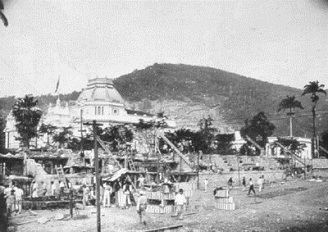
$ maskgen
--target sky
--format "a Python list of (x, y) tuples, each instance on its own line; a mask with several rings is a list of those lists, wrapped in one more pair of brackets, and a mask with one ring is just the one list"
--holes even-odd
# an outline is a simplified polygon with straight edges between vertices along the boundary
[(86, 86), (88, 79), (102, 77), (116, 78), (137, 69), (142, 69), (155, 63), (177, 63), (212, 67), (269, 82), (298, 88), (302, 88), (311, 81), (318, 81), (328, 87), (328, 4), (323, 0), (243, 0), (187, 1), (149, 1), (63, 0), (4, 0), (5, 4), (4, 14), (8, 17), (9, 27), (0, 24), (0, 97), (13, 95), (19, 97), (29, 94), (37, 95), (53, 93), (60, 76), (59, 93), (68, 93), (75, 90), (79, 91)]

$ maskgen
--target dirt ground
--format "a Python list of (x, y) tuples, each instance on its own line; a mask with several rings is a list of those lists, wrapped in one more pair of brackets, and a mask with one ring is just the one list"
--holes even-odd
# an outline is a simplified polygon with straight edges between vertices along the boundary
[[(184, 226), (177, 231), (191, 231), (196, 232), (203, 231), (207, 232), (222, 231), (314, 231), (328, 231), (328, 211), (319, 209), (328, 207), (328, 180), (320, 183), (312, 181), (298, 179), (285, 182), (279, 182), (266, 185), (264, 190), (256, 196), (247, 196), (247, 192), (243, 191), (241, 187), (234, 187), (231, 193), (235, 200), (236, 204), (236, 210), (232, 211), (221, 210), (214, 208), (214, 199), (212, 190), (206, 193), (202, 190), (198, 190), (190, 200), (191, 207), (190, 212), (198, 212), (194, 214), (186, 215), (184, 220), (180, 220), (168, 214), (147, 214), (147, 225), (138, 224), (138, 217), (134, 207), (127, 209), (111, 208), (101, 209), (101, 227), (103, 232), (136, 231), (142, 231), (172, 225), (182, 224)], [(70, 213), (68, 209), (34, 211), (39, 214), (33, 217), (27, 212), (13, 218), (11, 222), (15, 224), (20, 223), (29, 222), (30, 223), (15, 226), (16, 231), (27, 232), (31, 231), (54, 232), (88, 232), (97, 231), (96, 218), (96, 208), (91, 206), (84, 210), (80, 210), (80, 216), (76, 216), (72, 219), (64, 220), (56, 220), (55, 218), (58, 213), (66, 214)], [(43, 217), (50, 220), (43, 224), (35, 221)]]

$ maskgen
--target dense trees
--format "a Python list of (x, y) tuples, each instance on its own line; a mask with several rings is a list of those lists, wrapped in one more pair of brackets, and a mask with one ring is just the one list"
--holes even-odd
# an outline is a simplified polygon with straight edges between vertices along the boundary
[(110, 143), (111, 147), (111, 150), (117, 151), (125, 148), (127, 144), (133, 140), (133, 134), (132, 130), (127, 126), (129, 125), (113, 125), (115, 126), (108, 127), (103, 129), (103, 130), (99, 135), (102, 140)]
[[(248, 145), (251, 145), (251, 143), (247, 138), (247, 136), (251, 138), (254, 141), (260, 146), (264, 148), (267, 141), (268, 137), (272, 135), (275, 129), (275, 125), (270, 122), (266, 116), (264, 112), (260, 112), (251, 119), (246, 119), (245, 121), (245, 125), (241, 128), (240, 132), (242, 137), (246, 140)], [(258, 147), (256, 149), (259, 151)]]
[(38, 101), (33, 98), (33, 96), (27, 95), (23, 98), (18, 98), (12, 109), (12, 113), (16, 121), (16, 129), (20, 136), (18, 139), (22, 142), (23, 146), (29, 148), (29, 143), (31, 139), (38, 136), (37, 129), (40, 120), (42, 115), (42, 111), (37, 107)]

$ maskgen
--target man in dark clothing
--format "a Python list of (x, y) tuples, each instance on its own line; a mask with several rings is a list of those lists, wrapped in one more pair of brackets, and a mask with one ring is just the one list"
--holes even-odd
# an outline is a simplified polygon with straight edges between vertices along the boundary
[(251, 191), (255, 194), (253, 195), (256, 195), (254, 188), (254, 184), (253, 183), (252, 178), (250, 178), (249, 183), (250, 187), (249, 185), (249, 191), (247, 195), (250, 195)]

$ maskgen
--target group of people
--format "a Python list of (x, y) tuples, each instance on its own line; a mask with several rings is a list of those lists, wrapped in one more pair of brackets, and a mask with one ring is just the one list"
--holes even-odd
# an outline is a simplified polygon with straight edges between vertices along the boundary
[(8, 184), (3, 187), (0, 188), (0, 195), (5, 199), (6, 207), (6, 211), (8, 216), (10, 216), (14, 213), (16, 213), (20, 214), (22, 211), (22, 203), (24, 191), (23, 190), (20, 186), (16, 186), (16, 185), (14, 182), (10, 187)]
[(56, 183), (53, 181), (50, 182), (50, 186), (48, 187), (44, 181), (41, 181), (39, 185), (36, 180), (33, 180), (31, 186), (30, 192), (31, 194), (31, 198), (34, 198), (46, 196), (59, 196), (59, 197), (63, 196), (64, 192), (65, 184), (64, 182), (59, 180), (58, 185), (58, 190)]
[[(122, 209), (128, 208), (132, 205), (137, 205), (132, 194), (133, 190), (131, 182), (126, 180), (124, 182), (120, 179), (112, 183), (105, 181), (100, 185), (100, 201), (103, 207), (110, 207), (115, 200), (116, 205)], [(96, 190), (95, 185), (91, 186), (84, 185), (82, 186), (83, 196), (82, 202), (84, 207), (91, 204), (92, 205), (96, 204)]]
[[(264, 175), (263, 175), (261, 176), (260, 176), (257, 182), (259, 188), (259, 192), (263, 192), (262, 191), (264, 188)], [(255, 195), (256, 193), (254, 187), (254, 183), (251, 177), (249, 180), (249, 187), (248, 194), (246, 195), (250, 195), (251, 193), (251, 192)], [(247, 178), (243, 177), (242, 184), (244, 188), (244, 192), (245, 191), (247, 187), (246, 184), (246, 179)]]
[[(262, 191), (264, 188), (264, 175), (261, 175), (258, 179), (257, 183), (259, 188), (259, 192), (263, 192)], [(254, 186), (254, 183), (252, 178), (249, 179), (249, 183), (248, 194), (246, 195), (250, 195), (251, 193), (256, 194)], [(227, 182), (229, 192), (231, 189), (232, 191), (233, 185), (233, 179), (234, 178), (230, 177)], [(247, 187), (246, 178), (244, 177), (243, 176), (242, 181), (243, 191), (246, 191)], [(207, 192), (209, 183), (208, 179), (206, 178), (204, 181), (204, 191)]]

